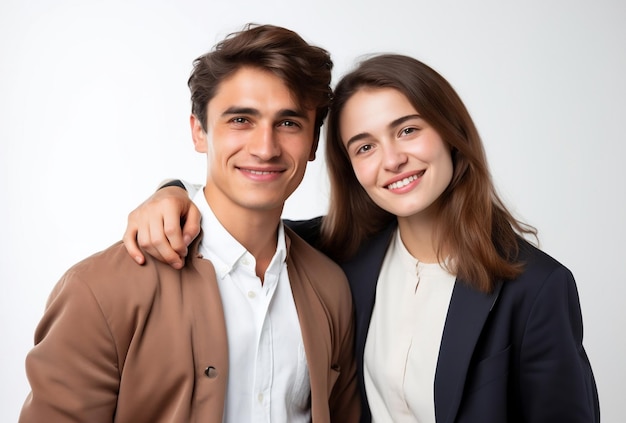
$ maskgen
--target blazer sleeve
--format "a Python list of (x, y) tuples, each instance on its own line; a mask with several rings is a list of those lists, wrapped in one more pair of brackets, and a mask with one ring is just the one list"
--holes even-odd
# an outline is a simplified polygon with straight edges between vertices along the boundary
[(32, 389), (22, 408), (19, 423), (61, 422), (112, 422), (115, 413), (120, 371), (118, 367), (116, 350), (109, 328), (96, 299), (88, 286), (70, 270), (57, 284), (51, 294), (43, 317), (36, 330), (34, 347), (28, 354), (26, 360), (26, 372)]
[(533, 303), (522, 344), (520, 359), (520, 371), (521, 407), (525, 414), (524, 421), (537, 423), (550, 422), (588, 423), (600, 421), (597, 389), (588, 358), (582, 344), (583, 332), (582, 318), (577, 289), (571, 271), (560, 265), (548, 277)]

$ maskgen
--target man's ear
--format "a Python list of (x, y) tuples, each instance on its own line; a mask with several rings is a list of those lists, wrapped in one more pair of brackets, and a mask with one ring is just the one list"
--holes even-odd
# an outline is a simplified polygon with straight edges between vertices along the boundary
[(196, 151), (200, 153), (207, 153), (207, 134), (203, 129), (201, 121), (193, 114), (191, 114), (190, 119), (190, 124), (192, 133), (192, 137)]
[(320, 130), (319, 129), (315, 131), (313, 144), (312, 145), (308, 161), (314, 161), (316, 156), (316, 151), (318, 147), (319, 143)]

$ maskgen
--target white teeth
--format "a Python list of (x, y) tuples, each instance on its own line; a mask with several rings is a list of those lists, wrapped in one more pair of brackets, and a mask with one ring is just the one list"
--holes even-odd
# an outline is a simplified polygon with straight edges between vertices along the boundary
[(263, 171), (249, 170), (250, 173), (258, 175), (266, 175), (274, 173), (274, 172), (267, 171)]
[(418, 175), (413, 175), (411, 176), (403, 179), (399, 181), (397, 181), (387, 186), (387, 188), (392, 190), (401, 188), (418, 179)]

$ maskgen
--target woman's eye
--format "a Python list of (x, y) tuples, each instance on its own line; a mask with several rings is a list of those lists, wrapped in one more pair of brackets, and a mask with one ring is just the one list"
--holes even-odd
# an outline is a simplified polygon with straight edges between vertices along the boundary
[(401, 135), (409, 135), (417, 131), (418, 129), (414, 127), (408, 127), (401, 130)]
[(366, 144), (368, 145), (364, 145), (357, 149), (356, 153), (359, 154), (365, 153), (371, 150), (372, 149), (372, 145)]

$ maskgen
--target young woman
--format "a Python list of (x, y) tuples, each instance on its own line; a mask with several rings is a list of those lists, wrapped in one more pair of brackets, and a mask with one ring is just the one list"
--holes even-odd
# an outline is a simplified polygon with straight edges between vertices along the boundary
[[(399, 55), (381, 55), (367, 59), (338, 83), (328, 120), (326, 157), (332, 186), (329, 215), (311, 221), (290, 223), (301, 235), (342, 264), (351, 285), (356, 312), (356, 352), (363, 405), (363, 421), (388, 422), (599, 422), (599, 407), (595, 381), (582, 342), (582, 317), (574, 278), (568, 269), (524, 240), (524, 235), (535, 235), (534, 229), (516, 220), (495, 193), (479, 134), (463, 103), (449, 83), (431, 68), (412, 58)], [(158, 192), (130, 215), (125, 241), (130, 254), (142, 260), (137, 241), (150, 252), (170, 262), (185, 254), (180, 228), (163, 230), (163, 222), (179, 222), (189, 207), (185, 191), (171, 187)], [(187, 218), (186, 234), (195, 233), (196, 218)]]

